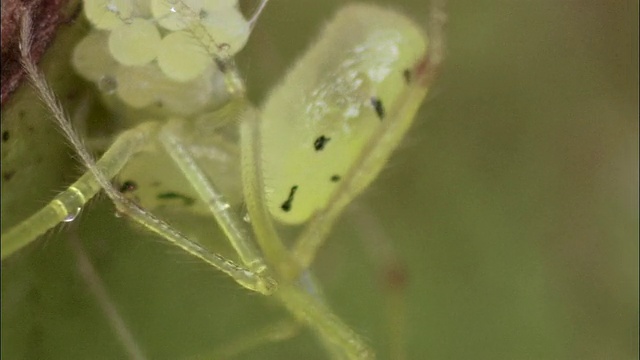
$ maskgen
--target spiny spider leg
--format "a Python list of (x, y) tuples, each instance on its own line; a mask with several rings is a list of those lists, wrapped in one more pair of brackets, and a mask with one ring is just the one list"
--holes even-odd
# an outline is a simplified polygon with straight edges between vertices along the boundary
[(265, 294), (270, 294), (276, 289), (276, 282), (272, 278), (258, 274), (231, 261), (217, 254), (211, 253), (200, 245), (190, 240), (180, 232), (152, 214), (146, 211), (122, 195), (112, 184), (96, 163), (71, 125), (61, 105), (53, 93), (44, 77), (30, 56), (31, 42), (31, 20), (29, 12), (25, 12), (22, 20), (20, 48), (23, 65), (30, 80), (53, 115), (56, 123), (91, 174), (99, 185), (113, 202), (118, 211), (192, 255), (212, 265), (230, 276), (243, 287)]
[[(87, 172), (64, 191), (59, 194), (49, 203), (27, 219), (2, 234), (1, 250), (3, 260), (37, 239), (42, 235), (62, 222), (73, 220), (88, 201), (103, 188), (92, 172)], [(157, 131), (158, 123), (147, 122), (122, 133), (100, 159), (95, 164), (96, 168), (107, 178), (114, 178), (134, 154), (138, 152)]]
[(254, 272), (265, 272), (266, 266), (258, 251), (253, 244), (251, 236), (246, 230), (241, 221), (231, 213), (230, 206), (225, 200), (222, 192), (218, 190), (199, 167), (180, 139), (179, 135), (181, 131), (182, 121), (175, 119), (170, 121), (160, 132), (160, 140), (167, 152), (180, 169), (200, 197), (207, 205), (244, 264)]

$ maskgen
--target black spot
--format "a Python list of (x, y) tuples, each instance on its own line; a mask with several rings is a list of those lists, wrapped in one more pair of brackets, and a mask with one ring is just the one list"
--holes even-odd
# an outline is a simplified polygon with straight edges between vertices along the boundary
[(281, 206), (281, 207), (283, 211), (288, 212), (291, 210), (292, 206), (293, 199), (298, 187), (299, 186), (295, 185), (291, 187), (289, 195), (287, 199)]
[(5, 142), (9, 140), (10, 139), (10, 135), (9, 131), (3, 131), (2, 134), (2, 141)]
[(330, 182), (337, 182), (342, 178), (338, 175), (335, 175), (331, 176), (330, 180), (332, 181)]
[(137, 190), (138, 186), (134, 181), (129, 181), (131, 180), (127, 181), (126, 181), (120, 186), (119, 191), (122, 193), (126, 193), (131, 192)]
[(161, 193), (157, 195), (157, 198), (161, 200), (168, 200), (179, 199), (183, 200), (185, 206), (189, 206), (194, 204), (195, 200), (193, 198), (174, 192), (164, 192), (166, 193)]
[(409, 69), (405, 69), (403, 72), (403, 76), (407, 84), (410, 83), (411, 79), (411, 71)]
[(321, 136), (314, 140), (314, 149), (317, 151), (323, 150), (325, 146), (330, 139), (331, 138), (326, 137), (323, 135), (321, 135)]
[(378, 115), (379, 119), (383, 119), (385, 115), (385, 111), (382, 102), (379, 98), (375, 97), (371, 97), (371, 103), (375, 110), (377, 115)]

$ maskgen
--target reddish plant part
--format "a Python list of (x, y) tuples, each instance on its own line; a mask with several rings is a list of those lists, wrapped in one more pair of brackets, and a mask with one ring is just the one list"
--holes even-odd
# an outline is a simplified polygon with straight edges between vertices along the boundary
[(25, 11), (29, 10), (33, 19), (33, 26), (32, 33), (34, 37), (30, 51), (34, 60), (38, 62), (52, 42), (59, 26), (75, 18), (80, 8), (75, 0), (2, 0), (1, 5), (1, 83), (1, 89), (0, 100), (2, 107), (24, 78), (24, 71), (20, 63), (19, 39), (20, 27), (20, 21)]

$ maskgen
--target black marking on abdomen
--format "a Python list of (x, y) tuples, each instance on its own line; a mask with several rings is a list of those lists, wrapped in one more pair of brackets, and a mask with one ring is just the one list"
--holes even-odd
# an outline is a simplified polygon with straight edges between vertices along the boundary
[(313, 146), (314, 144), (314, 148), (316, 151), (320, 151), (323, 150), (325, 146), (330, 139), (331, 138), (326, 137), (323, 135), (322, 135), (315, 139)]
[(129, 180), (127, 181), (126, 181), (120, 186), (119, 191), (122, 193), (126, 193), (131, 192), (137, 190), (138, 186), (137, 185), (134, 181)]
[(6, 130), (2, 132), (2, 141), (5, 142), (9, 140), (10, 139), (10, 135), (9, 131), (6, 131)]
[(338, 175), (335, 175), (331, 176), (330, 180), (332, 181), (330, 182), (337, 182), (342, 178)]
[(384, 118), (385, 114), (384, 105), (383, 107), (382, 101), (378, 98), (374, 96), (375, 97), (371, 97), (371, 103), (374, 108), (379, 119), (381, 120)]
[(286, 212), (288, 212), (291, 210), (292, 206), (293, 199), (298, 187), (299, 186), (295, 185), (291, 187), (289, 195), (286, 201), (281, 205), (281, 209)]
[(185, 206), (190, 206), (194, 204), (196, 200), (188, 196), (176, 192), (172, 192), (170, 191), (168, 192), (161, 193), (157, 195), (157, 199), (162, 200), (166, 200), (181, 199), (183, 202)]

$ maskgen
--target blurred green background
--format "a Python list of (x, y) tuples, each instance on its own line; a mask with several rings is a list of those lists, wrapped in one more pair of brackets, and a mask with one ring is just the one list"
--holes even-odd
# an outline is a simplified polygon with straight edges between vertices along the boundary
[[(452, 1), (448, 4), (447, 63), (407, 139), (370, 190), (356, 202), (374, 218), (408, 268), (406, 344), (410, 359), (638, 359), (638, 1), (607, 1), (495, 0), (490, 1)], [(226, 277), (113, 216), (113, 208), (103, 198), (89, 205), (74, 225), (132, 333), (150, 359), (175, 359), (209, 352), (243, 334), (286, 316), (277, 305), (239, 288)], [(67, 239), (71, 229), (62, 227), (2, 263), (2, 357), (8, 359), (118, 359), (127, 357), (79, 274)], [(388, 358), (390, 330), (384, 316), (384, 290), (353, 215), (348, 211), (319, 257), (316, 271), (336, 312), (378, 350), (379, 358)], [(275, 1), (270, 2), (239, 62), (254, 101), (258, 103), (344, 1)], [(3, 221), (10, 224), (33, 212), (79, 174), (56, 134), (40, 118), (33, 126), (47, 138), (43, 153), (54, 158), (45, 170), (25, 165), (3, 184)], [(311, 334), (304, 330), (298, 337), (243, 353), (241, 359), (322, 359), (326, 356)], [(428, 1), (380, 1), (426, 24)], [(26, 138), (14, 137), (3, 145), (3, 173), (16, 152), (36, 151)], [(15, 111), (4, 108), (3, 131), (17, 123)], [(62, 63), (69, 55), (64, 48), (48, 56)], [(36, 100), (24, 94), (22, 107), (34, 108)]]

